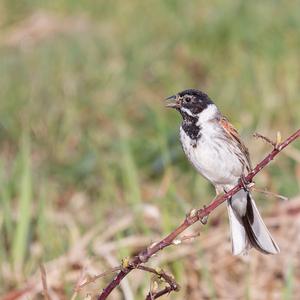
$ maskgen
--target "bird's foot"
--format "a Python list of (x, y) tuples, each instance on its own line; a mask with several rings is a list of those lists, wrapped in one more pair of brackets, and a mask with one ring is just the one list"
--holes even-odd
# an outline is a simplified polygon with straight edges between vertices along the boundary
[(250, 190), (254, 185), (254, 183), (250, 181), (249, 182), (243, 174), (242, 174), (239, 180), (239, 183), (241, 183), (244, 190), (248, 192), (250, 191)]

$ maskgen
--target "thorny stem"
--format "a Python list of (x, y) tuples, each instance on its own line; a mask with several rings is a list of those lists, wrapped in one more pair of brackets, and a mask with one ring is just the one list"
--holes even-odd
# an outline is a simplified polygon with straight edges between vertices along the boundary
[[(236, 193), (243, 188), (243, 184), (240, 181), (236, 186), (226, 193), (217, 197), (207, 206), (197, 210), (193, 210), (178, 227), (163, 239), (161, 241), (151, 245), (132, 258), (128, 268), (122, 269), (106, 287), (99, 296), (97, 300), (105, 300), (110, 294), (120, 283), (127, 274), (138, 267), (139, 265), (148, 261), (156, 253), (172, 244), (173, 240), (180, 234), (193, 224), (209, 215), (209, 214), (221, 204), (232, 197)], [(295, 140), (300, 137), (300, 128), (295, 133), (290, 136), (284, 141), (278, 145), (259, 163), (257, 165), (245, 178), (246, 182), (251, 182), (254, 177), (267, 165), (286, 147)], [(154, 298), (155, 299), (174, 290), (171, 285), (155, 294), (155, 296), (148, 295), (147, 298), (149, 300)]]

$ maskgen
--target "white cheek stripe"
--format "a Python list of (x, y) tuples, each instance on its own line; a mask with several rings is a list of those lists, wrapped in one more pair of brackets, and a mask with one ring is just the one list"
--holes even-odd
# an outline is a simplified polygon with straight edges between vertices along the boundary
[(181, 107), (181, 111), (182, 111), (192, 117), (193, 117), (197, 116), (193, 114), (192, 113), (190, 110), (183, 107)]

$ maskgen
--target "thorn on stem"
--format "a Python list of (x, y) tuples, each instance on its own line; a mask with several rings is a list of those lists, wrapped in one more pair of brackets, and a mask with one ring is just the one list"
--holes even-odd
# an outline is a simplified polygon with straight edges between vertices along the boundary
[(206, 225), (208, 221), (208, 215), (204, 216), (201, 216), (201, 215), (205, 209), (206, 207), (204, 204), (203, 208), (197, 211), (197, 216), (200, 222), (204, 225)]
[(189, 225), (191, 225), (193, 223), (193, 219), (197, 216), (197, 210), (195, 209), (191, 209), (190, 211), (186, 216), (186, 220)]
[(204, 225), (206, 225), (208, 221), (208, 216), (209, 215), (205, 216), (204, 217), (200, 219), (200, 222)]

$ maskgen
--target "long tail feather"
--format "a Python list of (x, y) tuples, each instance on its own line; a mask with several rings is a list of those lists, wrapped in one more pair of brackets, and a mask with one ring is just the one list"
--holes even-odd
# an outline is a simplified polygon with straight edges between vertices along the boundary
[(246, 254), (251, 247), (251, 245), (247, 236), (244, 225), (242, 223), (240, 218), (236, 216), (236, 215), (229, 201), (228, 200), (227, 205), (227, 206), (230, 224), (231, 236), (232, 251), (233, 255), (237, 255)]
[(260, 215), (253, 199), (249, 192), (242, 190), (235, 195), (228, 202), (228, 211), (230, 223), (232, 244), (232, 250), (234, 255), (245, 254), (252, 247), (265, 254), (275, 254), (280, 252), (279, 248), (271, 236)]
[(252, 246), (261, 252), (265, 254), (276, 254), (280, 252), (280, 250), (276, 243), (273, 239), (262, 219), (254, 201), (249, 192), (247, 195), (247, 208), (246, 215), (242, 219), (243, 224), (250, 242)]

